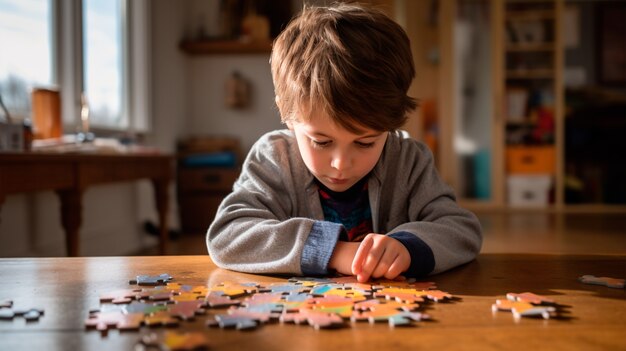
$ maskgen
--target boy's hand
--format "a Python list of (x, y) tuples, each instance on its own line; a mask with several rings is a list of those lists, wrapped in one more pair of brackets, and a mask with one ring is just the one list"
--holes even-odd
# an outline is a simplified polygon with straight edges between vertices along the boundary
[(393, 279), (409, 268), (411, 261), (410, 254), (404, 245), (396, 239), (385, 235), (372, 233), (367, 235), (360, 244), (353, 259), (351, 268), (352, 274), (356, 275), (359, 282), (365, 282), (371, 277), (375, 278), (384, 277), (387, 279)]

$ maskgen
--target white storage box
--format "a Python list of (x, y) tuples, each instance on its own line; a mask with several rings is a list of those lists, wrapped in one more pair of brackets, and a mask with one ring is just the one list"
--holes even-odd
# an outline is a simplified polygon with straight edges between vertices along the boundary
[(509, 176), (507, 180), (508, 192), (508, 202), (510, 206), (525, 207), (546, 207), (549, 203), (549, 196), (552, 183), (552, 177), (548, 174), (543, 175), (515, 175)]

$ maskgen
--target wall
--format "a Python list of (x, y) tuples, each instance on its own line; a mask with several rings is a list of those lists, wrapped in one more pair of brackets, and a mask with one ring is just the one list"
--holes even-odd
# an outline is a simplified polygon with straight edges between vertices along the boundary
[[(167, 151), (174, 151), (175, 140), (186, 134), (187, 99), (186, 74), (186, 58), (177, 49), (178, 41), (182, 37), (187, 3), (167, 0), (151, 1), (152, 19), (152, 92), (152, 132), (145, 136), (147, 142)], [(83, 222), (80, 235), (81, 242), (80, 253), (89, 256), (132, 254), (147, 245), (154, 245), (157, 241), (143, 233), (142, 222), (147, 219), (156, 221), (156, 213), (152, 188), (147, 180), (133, 183), (95, 186), (87, 189), (83, 197)], [(66, 255), (64, 234), (60, 220), (60, 206), (57, 196), (51, 191), (32, 194), (8, 196), (0, 211), (0, 257), (62, 256)], [(170, 190), (171, 200), (169, 221), (173, 227), (177, 227), (174, 186)]]

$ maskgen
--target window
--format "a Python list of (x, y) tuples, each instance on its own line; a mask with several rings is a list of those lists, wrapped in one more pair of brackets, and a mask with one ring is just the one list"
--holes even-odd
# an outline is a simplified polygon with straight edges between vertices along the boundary
[(90, 111), (91, 124), (101, 125), (107, 127), (113, 127), (117, 126), (124, 127), (128, 126), (127, 116), (122, 112), (122, 100), (127, 90), (123, 81), (124, 58), (125, 54), (124, 45), (125, 29), (123, 25), (124, 14), (122, 10), (123, 0), (84, 0), (82, 12), (83, 52), (83, 68), (84, 74), (83, 81), (84, 93), (88, 100)]
[(0, 0), (0, 47), (3, 53), (0, 57), (0, 93), (11, 114), (19, 118), (30, 118), (30, 92), (33, 87), (56, 85), (60, 91), (65, 133), (75, 133), (80, 122), (81, 97), (83, 93), (89, 105), (91, 127), (97, 130), (115, 130), (146, 131), (149, 126), (149, 44), (149, 0), (88, 0), (76, 1), (54, 0)]
[(0, 57), (0, 95), (12, 116), (18, 119), (27, 118), (31, 113), (30, 91), (36, 86), (49, 86), (54, 83), (53, 77), (52, 16), (51, 0), (0, 0), (0, 49), (2, 53)]

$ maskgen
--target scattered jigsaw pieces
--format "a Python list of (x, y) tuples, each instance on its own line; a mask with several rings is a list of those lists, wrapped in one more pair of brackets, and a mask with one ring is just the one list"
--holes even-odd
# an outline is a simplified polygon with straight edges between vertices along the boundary
[[(44, 315), (44, 310), (39, 308), (21, 309), (14, 310), (4, 308), (6, 309), (0, 309), (0, 320), (11, 320), (16, 317), (20, 317), (24, 318), (27, 322), (38, 321), (40, 317)], [(10, 307), (12, 306), (12, 302), (11, 305), (6, 304)]]
[(203, 333), (195, 332), (185, 332), (167, 331), (162, 334), (152, 333), (147, 334), (141, 337), (140, 342), (142, 345), (147, 346), (156, 347), (161, 350), (181, 351), (194, 350), (207, 350), (209, 345), (205, 335)]
[(616, 288), (620, 289), (625, 287), (625, 279), (614, 278), (608, 277), (598, 277), (591, 275), (584, 275), (578, 278), (581, 283), (599, 285), (605, 286), (611, 288)]
[[(367, 321), (371, 323), (387, 322), (390, 326), (411, 326), (418, 322), (430, 319), (430, 315), (417, 311), (422, 302), (437, 302), (454, 299), (451, 294), (437, 289), (434, 282), (420, 282), (410, 279), (387, 280), (379, 279), (366, 283), (357, 282), (356, 277), (320, 278), (297, 277), (284, 282), (265, 285), (252, 282), (247, 283), (225, 282), (210, 287), (186, 285), (170, 281), (174, 279), (168, 273), (156, 276), (139, 275), (131, 284), (153, 286), (149, 288), (119, 290), (100, 296), (100, 302), (109, 305), (103, 305), (100, 311), (91, 312), (85, 323), (86, 327), (106, 332), (110, 329), (137, 330), (142, 326), (159, 327), (174, 326), (206, 313), (207, 308), (222, 308), (226, 311), (214, 313), (205, 321), (208, 327), (233, 328), (241, 330), (254, 329), (263, 324), (278, 320), (282, 323), (307, 324), (316, 329), (335, 328), (345, 326), (347, 322)], [(547, 319), (557, 314), (561, 308), (554, 300), (528, 292), (506, 294), (507, 300), (497, 300), (492, 307), (492, 311), (510, 311), (516, 319), (528, 316), (539, 316)], [(171, 347), (163, 339), (182, 339), (184, 334), (153, 334), (143, 337), (141, 343), (145, 346)], [(1, 307), (10, 307), (9, 302), (2, 301)]]
[(145, 285), (149, 286), (164, 285), (171, 281), (173, 277), (166, 273), (164, 273), (157, 276), (143, 275), (139, 275), (134, 279), (129, 281), (129, 284), (138, 285)]

